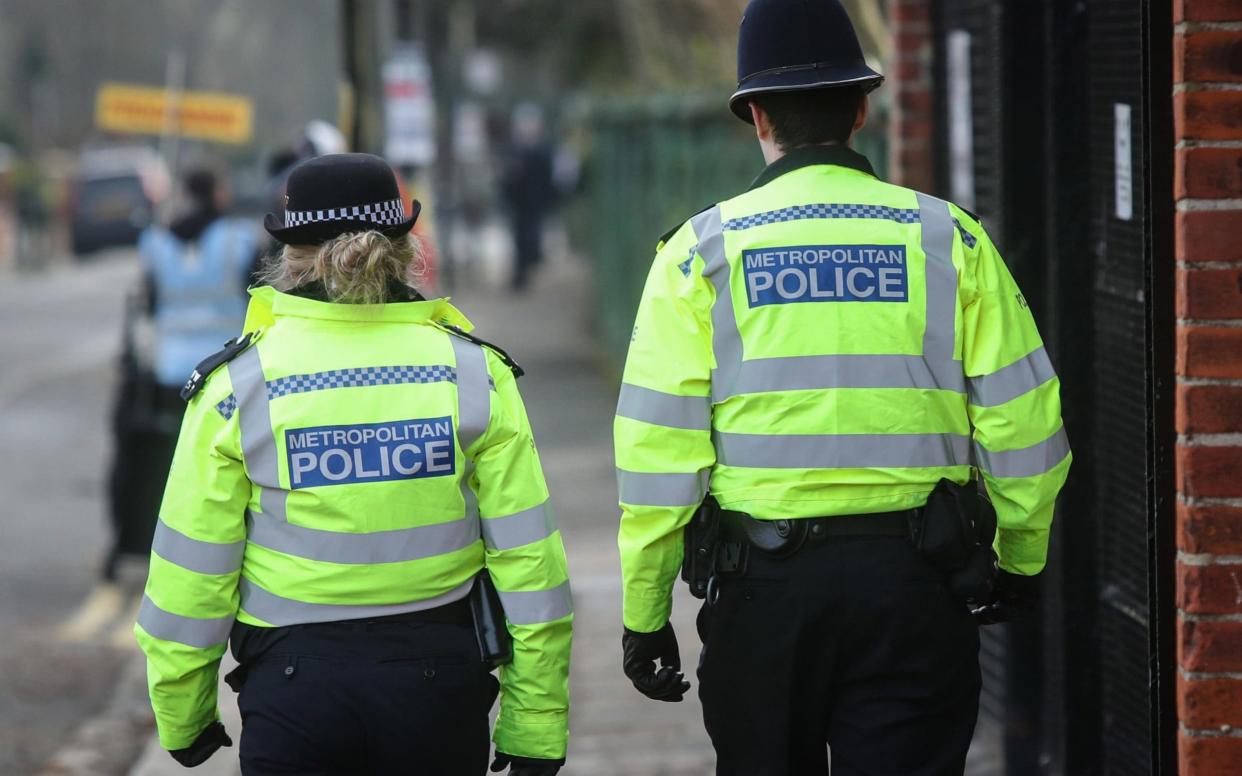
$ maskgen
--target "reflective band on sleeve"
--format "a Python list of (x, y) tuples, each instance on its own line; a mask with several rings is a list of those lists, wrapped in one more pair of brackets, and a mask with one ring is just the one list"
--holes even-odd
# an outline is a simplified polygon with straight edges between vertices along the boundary
[(395, 604), (365, 605), (321, 604), (295, 600), (276, 595), (242, 576), (239, 585), (241, 600), (241, 608), (250, 615), (275, 626), (360, 619), (387, 616), (431, 609), (462, 599), (467, 595), (473, 584), (473, 578), (441, 595), (422, 600)]
[(1026, 356), (990, 374), (968, 378), (970, 404), (980, 407), (991, 407), (1004, 404), (1037, 388), (1055, 377), (1056, 373), (1044, 348), (1040, 347)]
[(974, 447), (980, 469), (995, 477), (1006, 478), (1030, 477), (1046, 473), (1064, 460), (1070, 451), (1067, 436), (1063, 426), (1050, 437), (1034, 445), (1020, 449), (1001, 451), (991, 451), (976, 443)]
[(470, 516), (448, 522), (403, 529), (362, 533), (348, 533), (320, 530), (272, 519), (264, 515), (248, 515), (249, 542), (255, 545), (298, 558), (341, 564), (374, 564), (404, 562), (446, 554), (468, 547), (479, 539), (478, 522)]
[(504, 550), (524, 546), (546, 538), (554, 533), (557, 529), (553, 516), (550, 503), (546, 502), (529, 509), (503, 517), (483, 518), (480, 522), (484, 541), (487, 547), (498, 550)]
[(286, 504), (288, 493), (280, 484), (277, 450), (272, 427), (267, 387), (257, 346), (252, 346), (228, 364), (229, 374), (240, 413), (240, 433), (247, 474), (252, 483), (260, 487), (260, 503), (264, 514), (286, 521)]
[(234, 620), (232, 616), (216, 618), (192, 618), (171, 613), (158, 607), (148, 596), (144, 595), (138, 615), (137, 622), (147, 633), (156, 638), (198, 648), (207, 648), (221, 645), (227, 642)]
[(791, 390), (805, 390), (847, 388), (906, 388), (949, 391), (965, 393), (965, 379), (960, 369), (933, 371), (925, 359), (919, 356), (891, 355), (848, 355), (798, 356), (756, 359), (742, 362), (734, 386), (734, 392), (738, 394)]
[(486, 356), (482, 347), (455, 336), (450, 336), (456, 359), (459, 415), (458, 431), (459, 443), (463, 453), (486, 431), (490, 417), (490, 377), (488, 372)]
[(707, 397), (683, 396), (671, 394), (627, 383), (622, 383), (616, 415), (661, 426), (694, 430), (709, 430), (711, 422), (711, 400)]
[(152, 544), (152, 551), (164, 560), (196, 573), (217, 575), (233, 573), (241, 569), (246, 544), (245, 540), (232, 543), (215, 543), (193, 539), (170, 527), (161, 518), (157, 523)]
[(709, 474), (707, 470), (694, 473), (641, 473), (617, 469), (619, 497), (621, 503), (639, 506), (668, 506), (672, 507), (695, 506), (701, 503), (707, 492)]
[(952, 434), (808, 435), (770, 435), (725, 433), (717, 432), (716, 437), (718, 464), (735, 467), (804, 469), (859, 468), (913, 468), (948, 467), (968, 464), (970, 442), (967, 436)]
[(729, 262), (725, 250), (720, 207), (716, 206), (694, 217), (691, 224), (699, 240), (699, 252), (704, 260), (704, 276), (713, 286), (716, 296), (711, 312), (713, 330), (712, 345), (717, 364), (711, 375), (713, 401), (720, 402), (736, 393), (734, 388), (744, 357), (743, 345), (732, 300)]
[(558, 620), (573, 613), (572, 599), (569, 582), (567, 581), (552, 589), (535, 591), (518, 591), (512, 592), (498, 591), (506, 617), (511, 623), (519, 625), (530, 625)]

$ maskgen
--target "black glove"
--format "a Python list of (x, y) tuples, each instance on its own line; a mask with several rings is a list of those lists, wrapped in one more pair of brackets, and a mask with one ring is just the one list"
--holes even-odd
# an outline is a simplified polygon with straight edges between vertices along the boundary
[(977, 625), (987, 625), (1005, 622), (1028, 615), (1034, 611), (1038, 598), (1038, 582), (1036, 576), (1023, 576), (999, 570), (994, 580), (991, 601), (971, 611)]
[[(669, 702), (680, 702), (690, 685), (681, 672), (680, 658), (676, 635), (670, 623), (666, 622), (660, 630), (652, 633), (640, 633), (625, 628), (622, 641), (624, 672), (639, 692), (652, 699)], [(657, 671), (655, 662), (658, 658), (662, 667)]]
[(508, 766), (510, 776), (556, 776), (560, 768), (564, 763), (564, 759), (554, 760), (513, 756), (497, 751), (493, 762), (490, 767), (491, 772), (500, 773)]
[(170, 755), (180, 764), (187, 768), (193, 768), (203, 763), (221, 747), (231, 747), (233, 742), (220, 721), (215, 721), (202, 731), (189, 747), (170, 751)]

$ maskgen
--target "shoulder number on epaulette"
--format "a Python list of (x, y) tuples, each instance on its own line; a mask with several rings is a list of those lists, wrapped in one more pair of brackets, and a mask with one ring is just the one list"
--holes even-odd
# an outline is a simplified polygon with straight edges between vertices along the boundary
[(232, 360), (248, 348), (257, 337), (255, 333), (247, 333), (228, 341), (222, 349), (203, 360), (197, 365), (180, 392), (180, 397), (187, 402), (201, 390), (206, 380), (216, 369)]

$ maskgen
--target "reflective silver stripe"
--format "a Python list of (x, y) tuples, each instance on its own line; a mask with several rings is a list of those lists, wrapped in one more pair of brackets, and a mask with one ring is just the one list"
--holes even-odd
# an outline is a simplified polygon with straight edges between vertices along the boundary
[(845, 468), (917, 468), (967, 465), (970, 448), (970, 437), (954, 434), (794, 435), (739, 434), (716, 432), (718, 463), (727, 466), (759, 468), (816, 469)]
[(241, 569), (246, 544), (245, 540), (231, 543), (215, 543), (193, 539), (167, 525), (161, 518), (157, 523), (152, 544), (152, 551), (164, 560), (191, 571), (202, 574), (228, 574)]
[(294, 600), (277, 595), (242, 577), (239, 584), (241, 599), (241, 608), (247, 613), (274, 626), (371, 618), (426, 610), (462, 599), (468, 594), (473, 584), (473, 578), (444, 594), (430, 598), (406, 603), (367, 605), (320, 604)]
[(738, 394), (777, 391), (846, 388), (911, 388), (952, 391), (965, 394), (965, 379), (959, 367), (956, 371), (946, 369), (933, 371), (925, 359), (919, 356), (895, 355), (847, 355), (799, 356), (755, 359), (741, 363), (733, 389)]
[(192, 618), (171, 613), (158, 607), (148, 596), (144, 595), (138, 615), (137, 622), (147, 633), (156, 638), (199, 648), (205, 648), (222, 645), (227, 642), (234, 620), (233, 616), (214, 618)]
[(719, 402), (735, 394), (734, 388), (744, 357), (743, 345), (732, 301), (730, 279), (730, 267), (725, 250), (720, 208), (717, 206), (694, 217), (691, 224), (699, 240), (699, 253), (704, 259), (704, 275), (714, 287), (716, 297), (711, 311), (713, 331), (713, 350), (717, 365), (711, 374), (713, 402)]
[(318, 561), (342, 564), (374, 564), (410, 561), (446, 554), (468, 547), (479, 539), (478, 522), (469, 517), (447, 522), (404, 529), (359, 533), (334, 532), (302, 526), (260, 515), (247, 514), (250, 543), (295, 557)]
[(486, 356), (482, 347), (455, 336), (450, 336), (456, 359), (459, 418), (458, 438), (463, 452), (482, 436), (488, 426), (490, 414), (490, 377), (488, 372)]
[(484, 542), (489, 548), (503, 550), (524, 546), (543, 539), (553, 534), (557, 529), (553, 516), (550, 503), (546, 502), (529, 509), (503, 517), (483, 518), (480, 522)]
[(711, 401), (708, 397), (684, 396), (671, 394), (627, 383), (622, 383), (616, 415), (662, 426), (695, 430), (709, 430), (711, 422)]
[(527, 625), (548, 622), (560, 619), (574, 613), (569, 582), (567, 581), (554, 588), (536, 591), (518, 591), (514, 592), (498, 591), (506, 617), (512, 623), (519, 625)]
[(240, 432), (247, 473), (252, 483), (260, 487), (260, 503), (263, 513), (281, 520), (286, 520), (286, 504), (288, 493), (280, 484), (277, 450), (271, 420), (267, 387), (257, 346), (252, 346), (228, 364), (229, 373), (240, 414)]
[(991, 451), (975, 442), (975, 450), (980, 469), (995, 477), (1009, 478), (1018, 477), (1030, 477), (1046, 473), (1063, 461), (1070, 451), (1068, 440), (1063, 426), (1050, 437), (1034, 445), (1025, 448), (1003, 451)]
[(991, 407), (1004, 404), (1037, 388), (1055, 377), (1056, 373), (1044, 348), (1040, 347), (1026, 356), (990, 374), (968, 378), (970, 404), (980, 407)]
[(643, 506), (697, 506), (706, 495), (708, 483), (709, 473), (706, 469), (696, 473), (641, 473), (617, 469), (619, 497), (621, 503)]
[[(933, 368), (939, 371), (939, 366), (953, 363), (957, 276), (952, 260), (952, 250), (954, 235), (953, 221), (947, 205), (944, 201), (919, 193), (917, 197), (920, 211), (921, 233), (921, 246), (926, 256), (925, 266), (926, 284), (926, 319), (923, 342), (923, 356)], [(963, 371), (958, 363), (957, 372)]]

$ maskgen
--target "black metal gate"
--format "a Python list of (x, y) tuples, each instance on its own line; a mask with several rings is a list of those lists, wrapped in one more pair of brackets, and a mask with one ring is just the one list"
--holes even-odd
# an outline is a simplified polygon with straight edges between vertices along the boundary
[(1076, 457), (1070, 480), (1060, 500), (1038, 621), (985, 632), (983, 717), (1003, 730), (1006, 772), (1085, 775), (1163, 772), (1173, 723), (1166, 693), (1152, 691), (1169, 662), (1164, 615), (1172, 606), (1164, 583), (1173, 566), (1168, 547), (1171, 420), (1171, 315), (1167, 293), (1172, 278), (1153, 283), (1153, 256), (1172, 267), (1166, 238), (1171, 228), (1171, 132), (1162, 113), (1172, 80), (1160, 57), (1168, 55), (1173, 33), (1168, 10), (1137, 0), (1018, 2), (995, 0), (939, 0), (935, 15), (939, 193), (979, 213), (1030, 301), (1062, 378), (1065, 422)]

